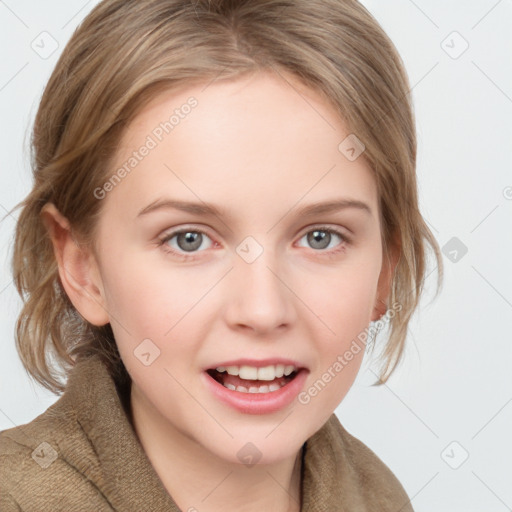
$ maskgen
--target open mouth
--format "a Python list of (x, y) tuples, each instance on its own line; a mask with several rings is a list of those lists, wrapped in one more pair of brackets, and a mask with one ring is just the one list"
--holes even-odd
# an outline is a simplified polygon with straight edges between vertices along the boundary
[(207, 370), (207, 374), (217, 382), (230, 390), (243, 393), (271, 393), (279, 390), (295, 379), (300, 369), (291, 366), (277, 365), (262, 368), (248, 367), (221, 367)]

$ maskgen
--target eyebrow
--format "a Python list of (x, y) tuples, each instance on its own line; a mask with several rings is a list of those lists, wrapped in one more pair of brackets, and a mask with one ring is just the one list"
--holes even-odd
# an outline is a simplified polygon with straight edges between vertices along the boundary
[[(183, 201), (165, 198), (154, 201), (139, 212), (137, 218), (158, 210), (162, 210), (173, 209), (200, 216), (212, 216), (221, 217), (226, 216), (225, 210), (212, 204)], [(371, 215), (372, 211), (368, 204), (359, 200), (347, 198), (341, 198), (329, 201), (314, 203), (307, 206), (303, 207), (296, 212), (299, 216), (304, 216), (308, 217), (320, 214), (330, 213), (350, 208), (358, 209)]]

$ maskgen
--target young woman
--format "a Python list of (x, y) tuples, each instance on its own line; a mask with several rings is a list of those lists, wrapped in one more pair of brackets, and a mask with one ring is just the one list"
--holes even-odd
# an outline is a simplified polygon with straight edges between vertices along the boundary
[[(34, 127), (34, 188), (21, 205), (14, 250), (14, 277), (25, 303), (17, 324), (17, 349), (26, 368), (39, 383), (64, 396), (31, 423), (0, 432), (0, 503), (3, 510), (303, 511), (412, 511), (409, 497), (389, 468), (367, 447), (344, 429), (334, 413), (355, 380), (366, 348), (369, 328), (390, 323), (380, 383), (386, 381), (402, 357), (408, 321), (420, 299), (427, 250), (430, 246), (442, 267), (437, 244), (419, 212), (415, 176), (416, 139), (407, 78), (396, 50), (371, 15), (356, 1), (326, 0), (104, 0), (87, 16), (67, 45), (44, 92)], [(57, 376), (59, 368), (69, 377), (64, 385)]]

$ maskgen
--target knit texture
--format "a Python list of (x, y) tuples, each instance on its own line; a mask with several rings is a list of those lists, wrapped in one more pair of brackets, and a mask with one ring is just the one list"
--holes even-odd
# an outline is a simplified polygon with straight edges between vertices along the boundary
[[(120, 511), (176, 512), (180, 510), (164, 487), (143, 449), (129, 420), (115, 382), (98, 356), (93, 356), (89, 359), (78, 363), (70, 374), (65, 392), (53, 405), (29, 423), (0, 432), (0, 512), (49, 512)], [(301, 508), (302, 512), (414, 512), (403, 487), (389, 468), (364, 444), (346, 431), (334, 413), (322, 428), (305, 442), (303, 457)]]

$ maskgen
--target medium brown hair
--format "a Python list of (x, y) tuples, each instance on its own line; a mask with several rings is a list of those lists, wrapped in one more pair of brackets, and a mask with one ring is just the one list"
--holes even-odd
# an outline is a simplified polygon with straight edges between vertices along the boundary
[(327, 99), (348, 128), (366, 145), (363, 155), (373, 170), (378, 190), (384, 253), (392, 243), (399, 247), (400, 256), (393, 278), (390, 302), (401, 306), (389, 320), (389, 339), (381, 355), (383, 364), (379, 383), (385, 383), (402, 358), (409, 320), (419, 302), (426, 273), (427, 248), (431, 247), (438, 265), (438, 293), (442, 276), (442, 260), (436, 240), (419, 212), (416, 177), (416, 133), (408, 79), (401, 60), (392, 42), (367, 10), (354, 0), (104, 0), (83, 20), (64, 49), (44, 91), (35, 120), (31, 144), (34, 185), (27, 197), (14, 208), (22, 208), (16, 227), (12, 269), (15, 284), (24, 304), (16, 324), (16, 346), (25, 369), (42, 385), (57, 394), (65, 389), (60, 377), (67, 377), (76, 360), (98, 352), (118, 378), (128, 376), (119, 356), (110, 323), (100, 327), (89, 324), (75, 309), (62, 287), (50, 237), (41, 221), (41, 208), (50, 201), (70, 223), (76, 241), (94, 247), (95, 232), (102, 205), (93, 191), (105, 183), (118, 142), (132, 120), (157, 93), (194, 83), (236, 78), (253, 71), (289, 72)]

